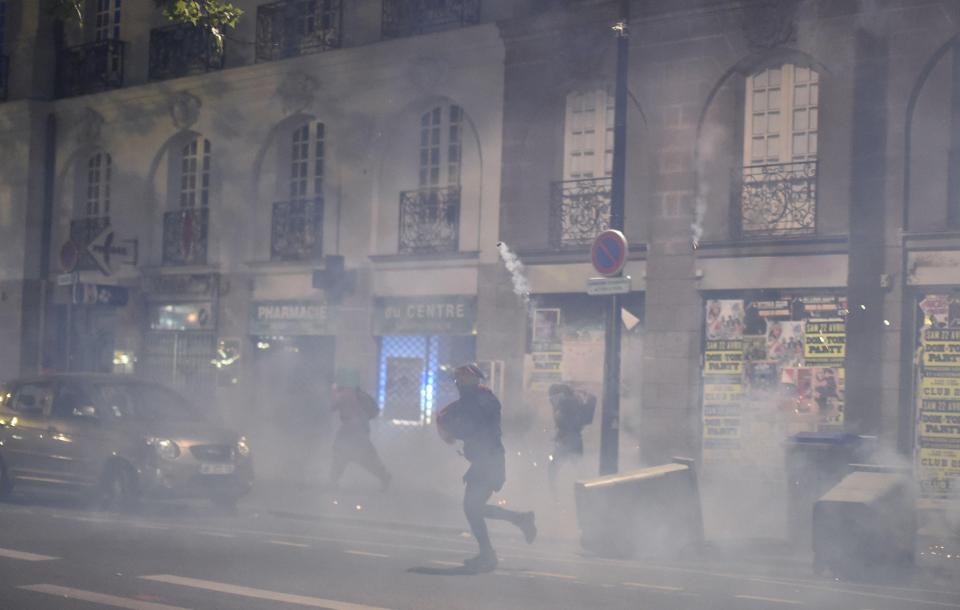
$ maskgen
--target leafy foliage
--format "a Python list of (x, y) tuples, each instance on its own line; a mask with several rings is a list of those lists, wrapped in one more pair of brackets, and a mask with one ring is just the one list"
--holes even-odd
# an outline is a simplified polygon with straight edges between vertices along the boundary
[[(244, 12), (227, 0), (153, 0), (171, 22), (199, 26), (209, 30), (219, 38), (223, 29), (227, 27), (235, 27)], [(49, 13), (55, 18), (68, 22), (83, 24), (85, 0), (49, 0)]]

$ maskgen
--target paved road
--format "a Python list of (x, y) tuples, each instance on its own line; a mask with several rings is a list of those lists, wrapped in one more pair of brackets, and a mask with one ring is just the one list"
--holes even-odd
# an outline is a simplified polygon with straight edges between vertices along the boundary
[(0, 505), (0, 610), (126, 608), (137, 610), (319, 608), (336, 610), (543, 609), (628, 608), (632, 610), (737, 610), (801, 608), (851, 610), (960, 609), (960, 584), (906, 584), (883, 586), (857, 586), (815, 577), (801, 564), (692, 561), (681, 564), (605, 560), (580, 556), (575, 550), (542, 542), (529, 546), (505, 531), (496, 535), (502, 566), (490, 575), (459, 575), (457, 565), (475, 549), (465, 536), (424, 531), (407, 532), (361, 524), (297, 521), (242, 510), (238, 516), (223, 517), (200, 505), (149, 507), (136, 517), (102, 513), (33, 498)]

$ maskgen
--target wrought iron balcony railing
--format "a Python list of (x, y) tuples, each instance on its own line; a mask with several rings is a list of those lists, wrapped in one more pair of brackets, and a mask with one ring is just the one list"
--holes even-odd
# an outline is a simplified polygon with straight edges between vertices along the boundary
[(9, 72), (9, 57), (5, 55), (0, 55), (0, 101), (6, 101), (8, 94)]
[(271, 260), (288, 261), (306, 261), (317, 260), (322, 257), (322, 242), (324, 202), (322, 198), (318, 197), (313, 199), (306, 199), (278, 202), (273, 203), (271, 229)]
[(403, 253), (452, 252), (458, 249), (460, 205), (460, 186), (451, 186), (405, 191), (400, 193), (399, 251)]
[(407, 36), (475, 24), (480, 21), (481, 7), (481, 0), (383, 0), (382, 19), (382, 37), (387, 38)]
[(778, 236), (815, 233), (816, 227), (816, 194), (817, 160), (775, 164), (756, 165), (743, 167), (740, 176), (739, 227), (741, 236)]
[(611, 209), (611, 177), (600, 177), (552, 182), (551, 187), (550, 244), (554, 249), (577, 248), (588, 246), (599, 232), (609, 228)]
[(121, 87), (123, 83), (124, 67), (125, 42), (118, 40), (108, 39), (63, 49), (58, 56), (56, 92), (58, 97), (67, 97), (94, 93)]
[(224, 64), (224, 50), (223, 41), (206, 28), (187, 24), (176, 24), (151, 30), (148, 75), (151, 80), (163, 80), (223, 69)]
[(70, 239), (77, 246), (81, 253), (77, 268), (80, 270), (93, 270), (98, 268), (96, 263), (86, 249), (96, 238), (105, 229), (110, 226), (110, 220), (109, 216), (102, 216), (98, 217), (89, 217), (72, 220), (70, 224)]
[(205, 207), (198, 208), (186, 208), (164, 213), (162, 252), (162, 261), (163, 265), (175, 266), (180, 265), (201, 265), (207, 263), (209, 209)]
[(339, 47), (341, 42), (342, 0), (284, 0), (259, 6), (257, 12), (256, 61), (269, 61), (320, 52)]

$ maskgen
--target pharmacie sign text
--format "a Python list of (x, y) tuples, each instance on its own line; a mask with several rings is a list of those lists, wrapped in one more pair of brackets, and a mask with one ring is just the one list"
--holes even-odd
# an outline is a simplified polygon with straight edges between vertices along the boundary
[(250, 318), (250, 334), (257, 335), (319, 335), (330, 334), (330, 312), (326, 303), (310, 300), (277, 300), (275, 301), (255, 301), (251, 303)]

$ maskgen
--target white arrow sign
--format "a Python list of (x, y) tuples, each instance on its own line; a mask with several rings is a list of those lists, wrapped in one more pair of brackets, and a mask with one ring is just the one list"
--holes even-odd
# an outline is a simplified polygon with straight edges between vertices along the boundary
[[(112, 227), (108, 226), (95, 237), (87, 247), (88, 252), (104, 275), (110, 275), (115, 264), (136, 264), (136, 240), (123, 240), (121, 245), (115, 245), (115, 233)], [(125, 261), (117, 261), (115, 257), (126, 257)]]

